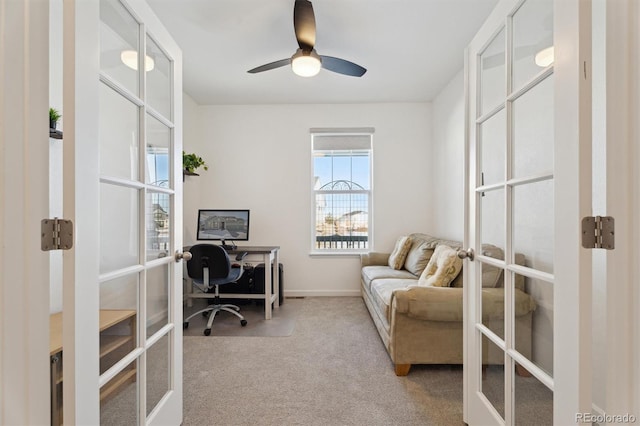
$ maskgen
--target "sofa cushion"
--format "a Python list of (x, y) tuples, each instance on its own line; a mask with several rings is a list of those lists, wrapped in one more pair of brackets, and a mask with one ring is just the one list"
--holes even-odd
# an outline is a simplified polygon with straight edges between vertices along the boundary
[[(504, 287), (504, 269), (485, 264), (483, 267), (483, 288), (491, 288), (493, 287), (498, 288)], [(504, 260), (504, 252), (500, 248), (488, 244), (483, 246), (483, 255), (502, 260)], [(525, 285), (524, 276), (517, 274), (516, 273), (514, 287), (522, 291), (525, 291)], [(515, 264), (525, 266), (525, 256), (520, 253), (515, 253), (514, 258)], [(489, 285), (494, 276), (497, 272), (497, 277), (495, 281), (495, 285)], [(488, 275), (484, 274), (488, 269)]]
[(388, 278), (386, 279), (377, 279), (371, 283), (370, 292), (374, 303), (379, 311), (383, 313), (388, 322), (390, 323), (390, 310), (392, 295), (395, 289), (404, 289), (417, 284), (416, 280), (401, 279), (393, 278)]
[(397, 240), (394, 248), (392, 252), (389, 257), (388, 264), (390, 267), (396, 270), (399, 270), (403, 268), (407, 254), (412, 245), (412, 241), (410, 237), (406, 236), (402, 236)]
[[(482, 288), (493, 288), (497, 287), (498, 282), (502, 274), (503, 269), (499, 267), (482, 263)], [(502, 260), (504, 259), (504, 254), (503, 250), (496, 246), (488, 244), (482, 246), (482, 255)]]
[[(485, 264), (483, 271), (483, 288), (491, 288), (495, 287), (499, 288), (504, 286), (504, 277), (503, 270), (504, 269)], [(505, 258), (502, 249), (486, 243), (483, 247), (483, 254), (487, 256), (502, 260)], [(525, 287), (524, 276), (516, 274), (515, 279), (515, 288), (525, 292)], [(463, 274), (460, 273), (449, 286), (452, 287), (463, 288)], [(515, 264), (525, 266), (525, 256), (520, 253), (515, 253)], [(494, 285), (489, 285), (495, 277), (497, 271), (497, 278)], [(488, 272), (486, 276), (484, 272)]]
[(451, 282), (459, 273), (462, 267), (462, 260), (458, 258), (456, 250), (446, 245), (438, 245), (435, 250), (427, 266), (419, 278), (419, 285), (425, 286), (448, 287)]
[(404, 268), (418, 277), (422, 274), (430, 259), (437, 244), (438, 239), (427, 234), (415, 233), (410, 235), (412, 241), (412, 245), (407, 255)]
[(385, 278), (406, 279), (414, 280), (416, 285), (418, 277), (405, 270), (396, 270), (392, 269), (388, 266), (373, 265), (363, 267), (361, 272), (363, 280), (367, 289), (369, 289), (373, 280), (381, 279)]

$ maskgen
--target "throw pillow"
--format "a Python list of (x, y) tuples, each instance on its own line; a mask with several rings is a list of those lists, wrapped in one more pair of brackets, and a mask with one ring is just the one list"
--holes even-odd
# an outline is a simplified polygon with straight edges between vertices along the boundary
[(417, 276), (421, 275), (428, 263), (434, 251), (434, 245), (428, 242), (420, 240), (415, 240), (406, 257), (404, 268), (408, 271)]
[(419, 285), (426, 286), (447, 287), (456, 277), (462, 269), (462, 260), (458, 258), (456, 250), (446, 245), (438, 245), (435, 250), (428, 264), (419, 279)]
[(402, 269), (408, 252), (411, 247), (412, 242), (409, 236), (404, 236), (399, 238), (396, 242), (395, 246), (389, 258), (388, 264), (392, 268), (398, 270)]

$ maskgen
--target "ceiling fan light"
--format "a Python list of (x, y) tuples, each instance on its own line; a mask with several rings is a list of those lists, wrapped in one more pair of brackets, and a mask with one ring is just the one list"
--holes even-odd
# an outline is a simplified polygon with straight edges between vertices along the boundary
[(554, 63), (554, 46), (550, 46), (550, 47), (543, 49), (536, 53), (534, 60), (537, 66), (545, 68), (549, 66)]
[[(121, 52), (121, 61), (128, 67), (132, 69), (137, 71), (138, 67), (138, 53), (133, 50), (125, 50)], [(148, 55), (146, 55), (145, 60), (145, 71), (149, 72), (154, 69), (155, 65), (155, 61)]]
[(315, 51), (305, 52), (300, 49), (292, 56), (291, 64), (293, 72), (298, 75), (304, 77), (311, 77), (317, 75), (321, 68), (321, 60)]

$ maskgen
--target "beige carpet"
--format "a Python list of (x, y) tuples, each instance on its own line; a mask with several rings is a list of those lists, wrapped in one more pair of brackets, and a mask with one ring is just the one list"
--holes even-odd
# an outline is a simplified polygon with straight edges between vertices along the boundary
[[(252, 425), (277, 426), (298, 425), (313, 426), (462, 425), (462, 367), (445, 365), (415, 365), (407, 377), (395, 377), (391, 362), (361, 299), (357, 297), (315, 298), (287, 300), (283, 306), (297, 307), (293, 332), (287, 337), (245, 336), (202, 336), (199, 329), (196, 336), (184, 336), (184, 425), (248, 426)], [(551, 424), (553, 411), (550, 391), (534, 379), (516, 376), (516, 411), (520, 424), (543, 425)], [(101, 425), (130, 425), (135, 423), (135, 384), (102, 406)], [(492, 368), (482, 385), (488, 397), (502, 410), (502, 375), (498, 366)], [(165, 379), (155, 384), (154, 377), (150, 379), (148, 393), (155, 401), (167, 386)], [(167, 365), (162, 356), (152, 356), (161, 365)]]
[(361, 298), (308, 298), (303, 301), (293, 334), (289, 337), (184, 337), (184, 425), (458, 425), (462, 425), (462, 368), (458, 366), (415, 366), (407, 377), (395, 377), (392, 365)]
[[(252, 301), (242, 304), (235, 300), (230, 303), (236, 303), (247, 322), (246, 327), (241, 326), (239, 318), (230, 313), (222, 311), (216, 315), (211, 331), (211, 336), (250, 336), (273, 337), (284, 337), (289, 336), (293, 333), (297, 316), (303, 303), (303, 299), (286, 299), (279, 309), (272, 310), (272, 320), (265, 320), (264, 305)], [(202, 336), (209, 318), (198, 315), (189, 321), (189, 327), (183, 330), (184, 336)], [(194, 304), (191, 308), (184, 307), (184, 318), (207, 306), (206, 300), (194, 300)]]

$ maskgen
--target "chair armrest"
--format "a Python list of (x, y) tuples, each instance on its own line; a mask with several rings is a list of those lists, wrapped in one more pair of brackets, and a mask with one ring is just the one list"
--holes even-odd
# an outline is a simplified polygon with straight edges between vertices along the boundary
[(361, 262), (361, 267), (368, 266), (372, 266), (376, 265), (381, 266), (388, 265), (388, 260), (391, 253), (374, 252), (364, 253), (360, 254)]
[(238, 253), (235, 259), (237, 261), (243, 261), (246, 256), (247, 256), (248, 252), (242, 252)]
[(463, 288), (441, 287), (409, 286), (409, 287), (395, 290), (392, 295), (392, 306), (395, 311), (401, 313), (406, 314), (411, 317), (431, 321), (462, 321), (463, 317)]

